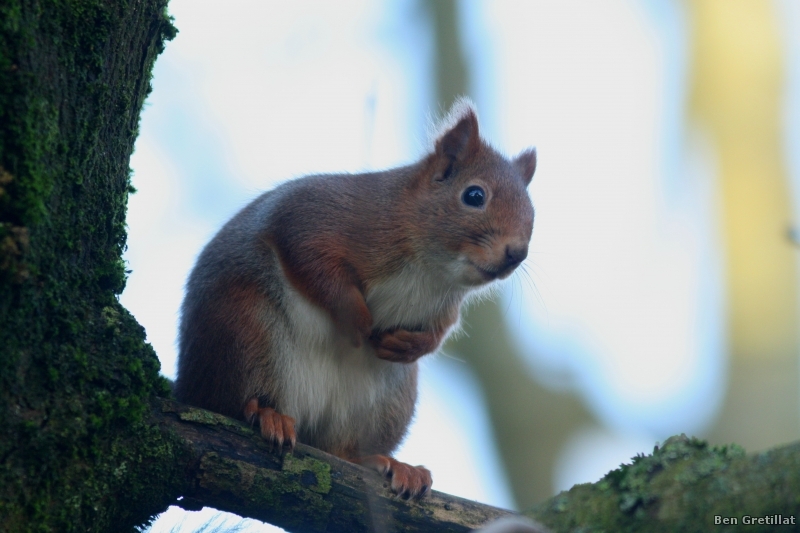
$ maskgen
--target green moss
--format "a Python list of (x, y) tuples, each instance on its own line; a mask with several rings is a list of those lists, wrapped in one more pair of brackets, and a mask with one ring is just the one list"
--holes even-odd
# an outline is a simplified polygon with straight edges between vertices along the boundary
[(27, 1), (9, 0), (0, 3), (0, 324), (0, 422), (5, 430), (0, 436), (0, 513), (4, 531), (96, 531), (129, 529), (163, 507), (175, 490), (171, 468), (176, 445), (147, 424), (150, 397), (167, 394), (168, 385), (159, 375), (158, 359), (145, 340), (144, 331), (114, 297), (124, 288), (125, 209), (130, 188), (128, 163), (155, 56), (175, 31), (165, 13), (165, 0), (107, 2), (100, 0)]
[(725, 468), (731, 459), (745, 456), (744, 450), (737, 446), (713, 448), (704, 441), (682, 435), (669, 438), (661, 447), (656, 446), (652, 455), (647, 456), (641, 455), (633, 458), (632, 464), (624, 465), (606, 475), (600, 482), (601, 488), (614, 490), (619, 494), (619, 508), (623, 513), (632, 514), (644, 519), (648, 514), (648, 506), (658, 500), (660, 485), (652, 482), (655, 476), (670, 467), (674, 467), (669, 476), (670, 480), (676, 480), (683, 485), (692, 485), (717, 471)]
[(213, 412), (193, 407), (181, 406), (178, 415), (181, 420), (198, 423), (206, 425), (218, 425), (223, 426), (227, 429), (235, 432), (241, 435), (255, 435), (254, 431), (243, 423)]
[(283, 470), (297, 477), (300, 482), (310, 490), (322, 494), (326, 494), (330, 492), (331, 488), (331, 471), (330, 464), (317, 460), (311, 457), (307, 457), (299, 459), (291, 455), (284, 456)]
[[(201, 487), (212, 487), (231, 502), (226, 508), (236, 509), (236, 501), (250, 501), (251, 509), (254, 504), (268, 512), (280, 513), (279, 524), (291, 531), (294, 526), (308, 528), (310, 523), (314, 530), (324, 531), (334, 505), (322, 497), (330, 491), (331, 482), (329, 466), (323, 467), (315, 460), (311, 458), (300, 460), (285, 456), (283, 470), (293, 473), (288, 484), (285, 479), (280, 483), (274, 482), (282, 473), (221, 456), (215, 452), (208, 452), (201, 459), (201, 467), (203, 474), (198, 482)], [(276, 516), (266, 515), (260, 518), (266, 520), (275, 520)], [(285, 498), (286, 494), (291, 494), (293, 498)], [(300, 521), (297, 517), (305, 517)]]
[(179, 418), (185, 421), (194, 422), (206, 425), (220, 425), (235, 430), (244, 434), (252, 435), (256, 433), (251, 429), (247, 428), (241, 423), (217, 413), (193, 407), (188, 407), (179, 411)]
[[(704, 441), (680, 435), (669, 439), (649, 456), (636, 456), (632, 462), (609, 473), (597, 483), (578, 485), (532, 510), (530, 514), (556, 531), (613, 532), (699, 532), (714, 529), (714, 516), (740, 517), (745, 514), (760, 516), (796, 514), (800, 508), (797, 496), (800, 490), (800, 461), (797, 447), (777, 450), (754, 457), (747, 457), (740, 446), (711, 447)], [(770, 531), (772, 526), (749, 526), (747, 531)]]

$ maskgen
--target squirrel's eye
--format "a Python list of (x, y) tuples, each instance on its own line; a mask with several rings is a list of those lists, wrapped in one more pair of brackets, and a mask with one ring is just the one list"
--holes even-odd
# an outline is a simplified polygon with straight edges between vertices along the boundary
[(481, 187), (473, 185), (469, 187), (463, 192), (462, 199), (463, 203), (469, 206), (478, 208), (484, 205), (486, 196), (485, 192)]

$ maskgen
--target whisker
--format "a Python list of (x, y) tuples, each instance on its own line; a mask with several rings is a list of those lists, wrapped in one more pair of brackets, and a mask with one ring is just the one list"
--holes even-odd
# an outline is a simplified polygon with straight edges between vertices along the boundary
[(545, 311), (549, 316), (549, 310), (546, 303), (539, 290), (533, 277), (533, 273), (527, 270), (527, 267), (524, 271), (532, 289), (532, 293), (537, 300), (542, 306), (545, 310)]
[(440, 355), (452, 360), (456, 361), (462, 364), (466, 364), (466, 361), (462, 359), (452, 355), (444, 351), (440, 351), (439, 353)]

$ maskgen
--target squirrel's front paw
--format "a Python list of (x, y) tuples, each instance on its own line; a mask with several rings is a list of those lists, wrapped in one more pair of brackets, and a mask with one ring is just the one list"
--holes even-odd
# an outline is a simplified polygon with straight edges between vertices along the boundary
[(421, 498), (429, 492), (432, 484), (432, 477), (430, 471), (422, 466), (412, 466), (383, 455), (372, 455), (355, 460), (354, 462), (377, 471), (384, 476), (391, 478), (391, 490), (404, 499), (413, 498)]
[(292, 450), (296, 443), (295, 420), (291, 417), (279, 413), (273, 409), (268, 407), (259, 407), (258, 398), (252, 398), (245, 407), (244, 412), (245, 419), (252, 424), (257, 420), (259, 424), (262, 437), (269, 443), (271, 448), (282, 453)]
[(422, 356), (435, 351), (439, 342), (433, 332), (413, 331), (402, 329), (391, 331), (376, 332), (369, 337), (378, 357), (392, 362), (407, 363), (412, 363)]
[(368, 339), (371, 333), (373, 320), (368, 308), (361, 297), (359, 301), (355, 296), (351, 300), (350, 305), (343, 303), (333, 311), (333, 317), (339, 329), (350, 341), (354, 347), (361, 347), (365, 339)]

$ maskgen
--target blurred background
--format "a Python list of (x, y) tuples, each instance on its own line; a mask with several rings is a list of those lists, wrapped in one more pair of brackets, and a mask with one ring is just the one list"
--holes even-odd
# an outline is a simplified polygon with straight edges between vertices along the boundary
[[(197, 254), (223, 223), (255, 196), (282, 181), (312, 172), (354, 172), (386, 168), (421, 158), (431, 147), (429, 132), (457, 95), (468, 94), (478, 105), (483, 137), (508, 156), (537, 145), (539, 165), (530, 190), (537, 215), (529, 257), (495, 300), (471, 307), (465, 315), (465, 335), (445, 346), (442, 354), (424, 358), (418, 415), (397, 458), (431, 468), (437, 490), (521, 511), (577, 483), (591, 482), (673, 434), (688, 433), (718, 444), (736, 442), (753, 452), (800, 438), (800, 400), (797, 213), (800, 202), (800, 4), (787, 0), (589, 0), (483, 1), (421, 0), (310, 2), (171, 0), (169, 9), (180, 32), (158, 60), (132, 163), (136, 193), (129, 199), (127, 260), (132, 271), (121, 300), (145, 328), (168, 377), (176, 375), (176, 329), (184, 282)], [(214, 511), (187, 513), (172, 507), (151, 530), (189, 529), (208, 520)], [(281, 531), (249, 520), (242, 531)]]

